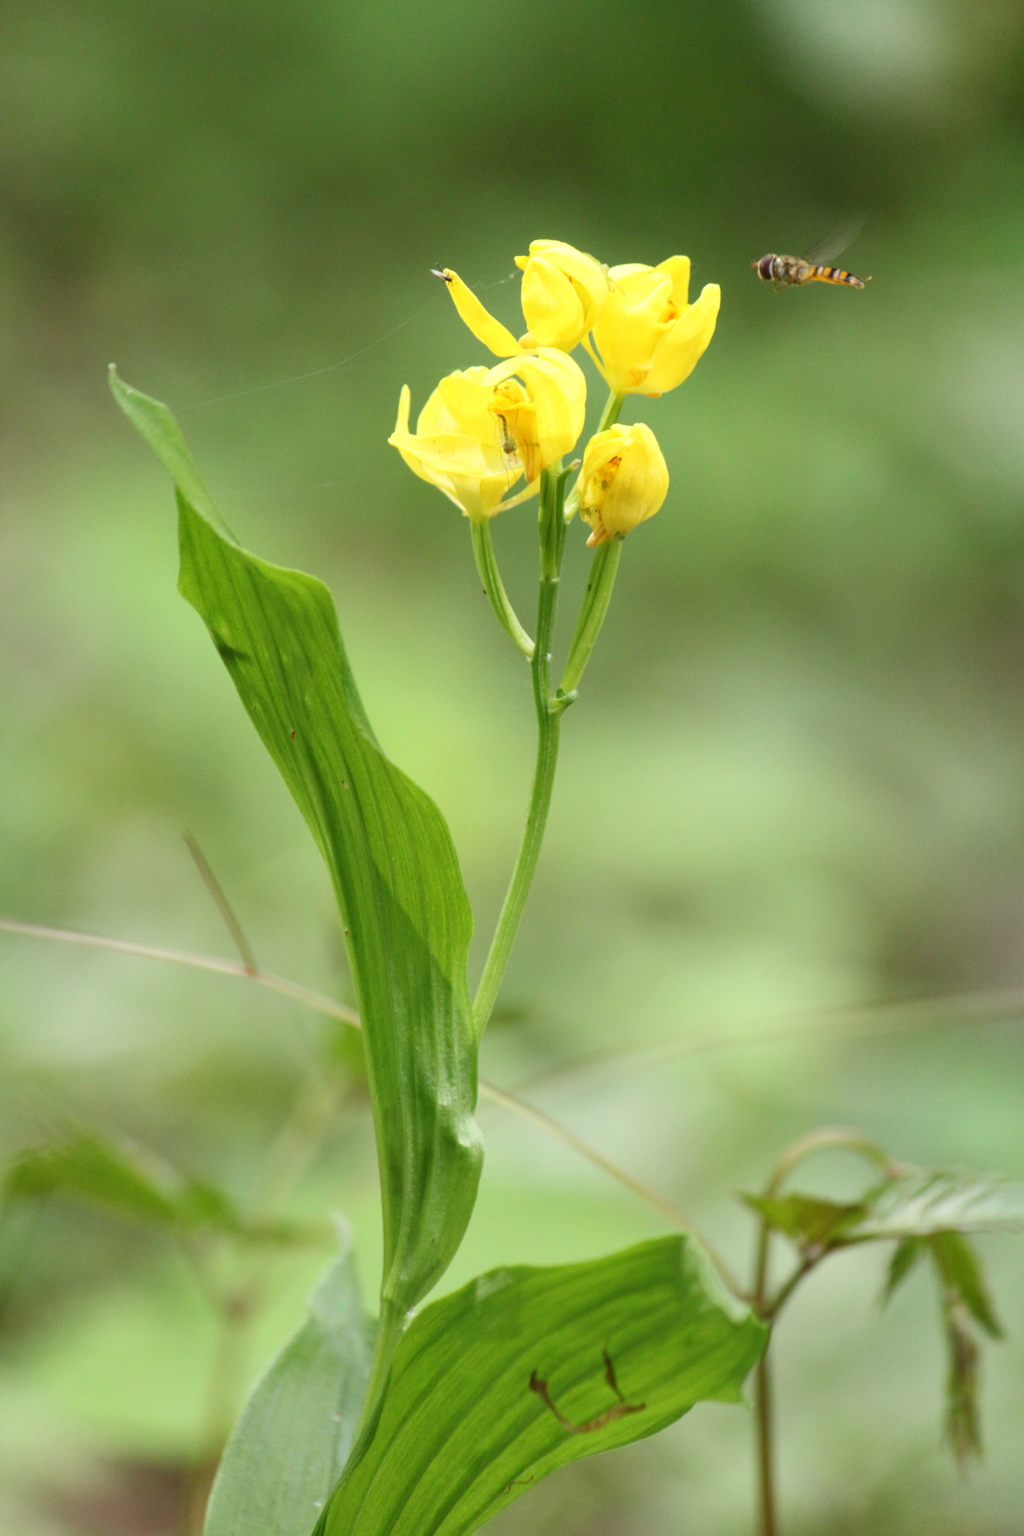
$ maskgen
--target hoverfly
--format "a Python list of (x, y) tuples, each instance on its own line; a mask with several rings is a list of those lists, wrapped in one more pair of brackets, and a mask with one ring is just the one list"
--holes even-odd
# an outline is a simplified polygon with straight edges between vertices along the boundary
[(853, 224), (842, 227), (812, 249), (805, 258), (769, 253), (750, 263), (762, 280), (772, 282), (777, 292), (783, 286), (802, 285), (812, 281), (820, 281), (836, 285), (846, 285), (863, 288), (866, 282), (845, 269), (825, 264), (841, 253), (853, 241), (861, 226), (861, 220)]

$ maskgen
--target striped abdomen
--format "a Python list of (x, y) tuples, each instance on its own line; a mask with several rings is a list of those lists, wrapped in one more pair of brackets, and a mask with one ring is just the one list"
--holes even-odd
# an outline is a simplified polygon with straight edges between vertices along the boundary
[(844, 284), (861, 288), (865, 287), (865, 282), (846, 270), (837, 267), (816, 265), (809, 268), (807, 275), (797, 280), (802, 282), (813, 281), (820, 281), (835, 284)]
[(829, 266), (815, 265), (797, 257), (775, 254), (766, 254), (752, 264), (761, 279), (773, 283), (776, 288), (785, 285), (802, 285), (810, 281), (820, 281), (864, 288), (864, 282), (845, 269)]

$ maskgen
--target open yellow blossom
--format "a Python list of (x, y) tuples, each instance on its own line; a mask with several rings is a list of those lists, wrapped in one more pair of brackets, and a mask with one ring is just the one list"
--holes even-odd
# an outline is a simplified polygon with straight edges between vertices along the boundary
[(716, 284), (706, 285), (694, 305), (688, 303), (690, 264), (688, 257), (673, 256), (654, 268), (636, 263), (609, 269), (609, 294), (592, 329), (593, 348), (587, 347), (610, 388), (618, 394), (638, 393), (654, 397), (675, 388), (689, 376), (713, 336), (720, 303), (720, 287)]
[[(536, 477), (573, 447), (582, 431), (586, 404), (585, 379), (579, 367), (563, 353), (543, 349), (535, 354), (522, 354), (491, 369), (476, 367), (453, 373), (441, 380), (419, 415), (415, 434), (409, 431), (410, 391), (403, 386), (395, 430), (389, 439), (415, 474), (437, 487), (472, 520), (484, 520), (536, 493)], [(513, 496), (506, 495), (522, 475), (528, 486)]]
[(514, 258), (523, 272), (521, 301), (528, 329), (519, 340), (487, 311), (482, 303), (453, 270), (443, 270), (456, 309), (473, 334), (499, 357), (510, 357), (538, 347), (570, 351), (593, 329), (609, 291), (605, 268), (590, 256), (565, 243), (546, 239), (531, 242), (529, 255)]
[(492, 392), (486, 406), (498, 423), (499, 432), (507, 432), (514, 441), (526, 481), (530, 482), (574, 447), (583, 429), (586, 409), (586, 381), (581, 369), (567, 353), (543, 346), (532, 353), (522, 353), (495, 366), (486, 376)]
[[(402, 388), (395, 430), (387, 441), (397, 448), (406, 464), (422, 479), (436, 486), (468, 517), (479, 520), (489, 518), (502, 509), (502, 498), (522, 473), (520, 466), (511, 464), (503, 454), (493, 433), (489, 438), (459, 429), (460, 425), (445, 407), (441, 387), (450, 381), (445, 379), (431, 396), (419, 417), (415, 434), (409, 431), (411, 395), (407, 385)], [(483, 375), (488, 371), (482, 367), (468, 372)]]
[(621, 539), (641, 522), (655, 515), (664, 502), (669, 484), (667, 466), (654, 434), (646, 425), (637, 423), (631, 426), (615, 425), (591, 438), (585, 449), (579, 483), (580, 494), (579, 513), (592, 529), (587, 545), (595, 546), (614, 538)]

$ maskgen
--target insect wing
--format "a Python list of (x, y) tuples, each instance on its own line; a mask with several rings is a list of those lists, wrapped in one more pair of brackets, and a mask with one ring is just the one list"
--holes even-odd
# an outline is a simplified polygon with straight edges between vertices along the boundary
[(826, 238), (807, 251), (804, 258), (809, 265), (825, 265), (831, 262), (843, 252), (856, 238), (863, 226), (864, 220), (861, 216), (838, 227)]

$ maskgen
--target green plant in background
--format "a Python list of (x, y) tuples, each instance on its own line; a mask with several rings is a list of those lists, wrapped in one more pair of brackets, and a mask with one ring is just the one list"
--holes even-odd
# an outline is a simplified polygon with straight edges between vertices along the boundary
[[(913, 1168), (899, 1164), (880, 1147), (853, 1131), (825, 1129), (802, 1138), (781, 1155), (761, 1196), (744, 1195), (744, 1200), (761, 1219), (750, 1298), (756, 1313), (772, 1325), (804, 1279), (829, 1256), (863, 1243), (895, 1240), (883, 1300), (887, 1300), (919, 1260), (930, 1258), (938, 1281), (941, 1316), (948, 1349), (946, 1428), (949, 1444), (961, 1467), (981, 1452), (977, 1397), (978, 1329), (994, 1339), (1002, 1336), (970, 1233), (1024, 1230), (1024, 1187), (990, 1177)], [(783, 1184), (806, 1157), (834, 1148), (857, 1154), (883, 1176), (857, 1199), (840, 1202), (802, 1194), (782, 1194)], [(762, 1536), (776, 1536), (775, 1433), (768, 1349), (757, 1364), (755, 1397), (759, 1503)], [(796, 1248), (797, 1262), (784, 1279), (773, 1288), (770, 1267), (771, 1240), (781, 1234)]]
[[(249, 714), (299, 807), (331, 872), (357, 998), (380, 1170), (384, 1260), (377, 1325), (364, 1318), (346, 1242), (311, 1300), (308, 1319), (258, 1382), (222, 1453), (226, 1413), (211, 1418), (210, 1462), (221, 1459), (206, 1515), (207, 1536), (331, 1536), (470, 1532), (557, 1465), (655, 1433), (703, 1399), (736, 1400), (755, 1366), (759, 1509), (764, 1536), (777, 1531), (768, 1342), (773, 1322), (806, 1275), (839, 1248), (896, 1239), (889, 1290), (924, 1256), (936, 1267), (950, 1352), (948, 1425), (960, 1458), (977, 1449), (975, 1328), (1000, 1333), (968, 1233), (1024, 1227), (1024, 1192), (995, 1182), (902, 1168), (866, 1140), (845, 1132), (816, 1132), (782, 1156), (763, 1195), (747, 1198), (761, 1222), (752, 1286), (744, 1288), (690, 1230), (584, 1264), (496, 1270), (423, 1307), (461, 1243), (475, 1200), (483, 1150), (475, 1124), (478, 1042), (494, 1007), (539, 856), (554, 783), (562, 716), (573, 703), (606, 614), (625, 537), (664, 503), (669, 474), (652, 430), (616, 420), (628, 393), (657, 397), (686, 379), (713, 335), (720, 294), (713, 284), (690, 306), (687, 259), (610, 269), (561, 242), (535, 241), (520, 264), (527, 331), (517, 342), (450, 268), (441, 274), (466, 325), (503, 361), (450, 374), (437, 385), (410, 432), (410, 391), (403, 387), (392, 443), (415, 473), (441, 490), (468, 517), (478, 573), (499, 622), (529, 664), (537, 724), (537, 759), (523, 840), (474, 1000), (465, 976), (472, 920), (452, 842), (438, 808), (383, 755), (363, 710), (327, 589), (312, 577), (270, 565), (242, 549), (215, 508), (168, 409), (110, 375), (115, 398), (173, 477), (178, 502), (182, 592), (201, 615)], [(278, 1206), (339, 1104), (336, 1091), (315, 1083), (297, 1108), (261, 1197), (243, 1212), (217, 1190), (154, 1167), (144, 1155), (87, 1136), (25, 1154), (6, 1175), (8, 1204), (59, 1191), (171, 1229), (208, 1278), (230, 1353), (260, 1300), (257, 1250), (324, 1239), (323, 1231), (283, 1220)], [(492, 516), (538, 496), (539, 586), (533, 635), (512, 609), (489, 534)], [(852, 1147), (881, 1169), (882, 1179), (855, 1202), (781, 1193), (784, 1180), (805, 1154), (829, 1146)], [(576, 513), (589, 527), (593, 566), (560, 672), (552, 669), (563, 550)], [(582, 342), (610, 387), (607, 402), (581, 457), (565, 464), (584, 433), (586, 381), (570, 352)], [(793, 1271), (774, 1286), (769, 1264), (772, 1234), (785, 1235), (798, 1250)], [(234, 1387), (238, 1368), (225, 1355), (219, 1367)]]

